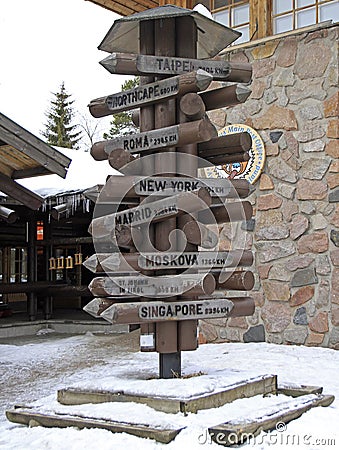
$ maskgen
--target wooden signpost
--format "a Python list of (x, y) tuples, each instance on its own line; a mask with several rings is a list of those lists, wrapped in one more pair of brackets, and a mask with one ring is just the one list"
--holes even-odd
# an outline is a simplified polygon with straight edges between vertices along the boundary
[[(235, 249), (228, 252), (218, 251), (218, 224), (249, 220), (252, 215), (252, 205), (247, 201), (239, 201), (251, 193), (250, 184), (241, 180), (233, 180), (198, 178), (198, 167), (221, 162), (246, 160), (252, 141), (247, 132), (218, 137), (216, 129), (207, 117), (206, 111), (242, 103), (248, 98), (250, 91), (246, 86), (236, 84), (206, 91), (212, 80), (240, 83), (250, 82), (252, 71), (250, 64), (213, 59), (222, 49), (237, 37), (237, 33), (215, 22), (196, 17), (198, 13), (172, 6), (151, 10), (149, 14), (124, 19), (125, 33), (117, 24), (117, 29), (112, 28), (104, 40), (103, 49), (112, 53), (100, 63), (111, 73), (140, 76), (140, 85), (136, 88), (92, 100), (88, 106), (94, 117), (135, 110), (134, 120), (140, 127), (140, 132), (95, 143), (90, 152), (95, 160), (107, 160), (112, 167), (120, 171), (124, 176), (111, 176), (97, 198), (98, 215), (93, 218), (90, 229), (94, 242), (110, 241), (120, 250), (109, 253), (100, 250), (83, 264), (97, 275), (88, 287), (95, 298), (85, 308), (89, 313), (113, 323), (140, 324), (140, 350), (159, 352), (159, 374), (162, 379), (181, 375), (181, 350), (195, 350), (198, 345), (197, 334), (198, 319), (253, 315), (254, 303), (250, 297), (226, 297), (224, 290), (251, 290), (254, 280), (252, 271), (242, 269), (252, 264), (254, 255), (248, 250)], [(137, 26), (139, 37), (139, 54), (135, 54), (135, 44), (132, 34)], [(111, 203), (119, 208), (102, 215), (104, 205)], [(201, 33), (201, 26), (208, 27), (208, 35)], [(203, 53), (204, 59), (197, 59)]]

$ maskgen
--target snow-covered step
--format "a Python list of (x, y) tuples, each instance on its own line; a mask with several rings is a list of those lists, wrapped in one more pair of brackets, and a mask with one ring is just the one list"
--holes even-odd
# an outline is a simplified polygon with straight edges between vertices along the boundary
[[(193, 413), (201, 410), (219, 407), (240, 398), (247, 398), (259, 395), (267, 395), (277, 392), (277, 376), (269, 374), (246, 378), (240, 378), (244, 375), (239, 373), (237, 379), (233, 375), (233, 383), (229, 377), (210, 377), (206, 376), (194, 377), (184, 380), (152, 380), (156, 383), (144, 382), (140, 381), (136, 387), (126, 385), (109, 389), (85, 389), (80, 387), (60, 389), (57, 396), (58, 402), (64, 405), (79, 405), (89, 403), (122, 402), (132, 402), (145, 404), (158, 411), (169, 413), (183, 412), (184, 414)], [(191, 392), (190, 395), (173, 395), (174, 392)], [(167, 391), (162, 392), (160, 384), (168, 387)], [(174, 384), (174, 391), (170, 388), (169, 383)]]
[(257, 436), (260, 432), (274, 429), (278, 429), (279, 424), (284, 427), (289, 422), (299, 417), (305, 412), (314, 407), (321, 406), (328, 406), (335, 400), (333, 395), (312, 394), (308, 395), (304, 395), (284, 401), (268, 407), (264, 407), (244, 417), (222, 423), (208, 428), (209, 435), (213, 441), (220, 445), (229, 446), (246, 442), (249, 438)]
[(123, 422), (97, 417), (85, 417), (80, 415), (63, 413), (50, 410), (43, 410), (27, 407), (25, 408), (18, 408), (6, 411), (6, 416), (9, 421), (31, 427), (36, 426), (40, 426), (49, 428), (54, 427), (60, 428), (75, 427), (79, 429), (90, 428), (104, 429), (116, 433), (125, 433), (144, 438), (150, 438), (162, 443), (170, 443), (184, 427), (180, 427), (152, 426), (148, 424), (131, 423)]

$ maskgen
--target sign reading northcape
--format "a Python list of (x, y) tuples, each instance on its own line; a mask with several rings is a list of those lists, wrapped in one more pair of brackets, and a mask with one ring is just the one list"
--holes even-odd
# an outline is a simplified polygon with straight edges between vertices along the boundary
[(163, 101), (190, 92), (196, 92), (205, 90), (213, 80), (213, 76), (200, 69), (195, 71), (152, 83), (144, 85), (128, 90), (90, 101), (89, 107), (91, 114), (95, 117), (102, 117), (110, 114), (114, 114)]

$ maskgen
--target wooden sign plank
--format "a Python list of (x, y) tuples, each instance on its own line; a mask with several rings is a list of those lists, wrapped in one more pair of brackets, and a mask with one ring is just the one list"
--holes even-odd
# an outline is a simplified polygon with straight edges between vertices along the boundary
[[(249, 251), (234, 250), (229, 252), (217, 251), (186, 252), (184, 253), (176, 252), (138, 253), (101, 253), (90, 256), (83, 264), (87, 269), (94, 273), (126, 273), (132, 270), (149, 270), (182, 269), (188, 268), (199, 269), (218, 269), (251, 265), (253, 261), (253, 254)], [(250, 277), (250, 275), (241, 275), (246, 277)], [(241, 272), (241, 274), (245, 274), (248, 272)]]
[(97, 199), (98, 203), (112, 202), (117, 198), (123, 200), (123, 203), (128, 203), (128, 199), (134, 199), (140, 196), (147, 196), (156, 194), (158, 196), (166, 196), (175, 195), (184, 192), (189, 192), (194, 191), (200, 188), (206, 188), (211, 197), (223, 197), (230, 198), (243, 197), (249, 195), (251, 191), (251, 185), (247, 180), (241, 179), (232, 180), (220, 178), (201, 178), (175, 177), (121, 176), (116, 176), (112, 175), (107, 181), (105, 185)]
[(105, 216), (92, 219), (89, 231), (93, 236), (101, 238), (105, 236), (110, 235), (117, 226), (136, 226), (147, 223), (161, 221), (187, 213), (194, 212), (208, 208), (211, 204), (211, 197), (206, 188), (200, 188), (196, 191), (192, 192), (186, 192), (149, 203), (144, 203), (137, 207), (127, 209), (121, 212), (109, 214)]
[(143, 75), (161, 75), (163, 76), (176, 75), (201, 69), (212, 75), (214, 80), (224, 81), (245, 82), (250, 82), (252, 75), (252, 68), (250, 63), (240, 63), (221, 60), (203, 60), (187, 58), (171, 57), (147, 55), (139, 55), (124, 53), (113, 53), (100, 62), (110, 73), (117, 74), (142, 76)]
[(157, 149), (169, 147), (182, 146), (188, 144), (203, 142), (207, 141), (213, 138), (217, 137), (217, 130), (207, 117), (200, 120), (195, 121), (144, 132), (121, 136), (108, 140), (95, 143), (91, 149), (91, 155), (96, 160), (104, 160), (108, 158), (112, 151), (119, 150), (127, 151), (131, 153), (142, 153), (146, 151), (151, 152)]
[(180, 295), (209, 295), (213, 293), (216, 283), (212, 274), (188, 274), (184, 274), (167, 276), (160, 276), (154, 277), (148, 276), (136, 275), (101, 277), (94, 278), (89, 285), (89, 289), (94, 296), (102, 297), (103, 296), (122, 296), (130, 294), (138, 295), (142, 297), (154, 297), (159, 298)]
[(215, 299), (173, 302), (164, 302), (160, 301), (137, 303), (116, 303), (106, 309), (100, 316), (113, 324), (136, 324), (140, 323), (185, 320), (228, 317), (233, 307), (233, 301), (223, 298), (221, 299)]
[(131, 110), (153, 104), (183, 95), (189, 92), (196, 92), (205, 90), (213, 80), (213, 76), (205, 71), (198, 69), (199, 70), (147, 84), (139, 86), (135, 88), (92, 100), (89, 105), (90, 113), (95, 117), (103, 117), (107, 115), (119, 113), (125, 111)]

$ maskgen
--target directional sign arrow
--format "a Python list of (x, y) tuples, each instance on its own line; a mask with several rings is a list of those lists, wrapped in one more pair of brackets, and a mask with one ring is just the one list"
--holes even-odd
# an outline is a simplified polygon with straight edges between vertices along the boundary
[(89, 288), (92, 294), (99, 297), (104, 296), (122, 296), (132, 294), (142, 297), (150, 297), (161, 298), (185, 294), (185, 296), (208, 295), (212, 294), (216, 285), (215, 279), (212, 274), (186, 274), (153, 277), (140, 275), (130, 276), (131, 275), (112, 277), (98, 277), (93, 279), (90, 284)]
[(90, 102), (89, 107), (91, 114), (95, 117), (102, 117), (108, 115), (130, 110), (147, 105), (156, 103), (180, 96), (190, 92), (197, 92), (205, 90), (209, 86), (213, 79), (212, 75), (200, 69), (189, 73), (148, 84), (132, 89), (96, 99)]
[(83, 265), (89, 270), (94, 273), (126, 273), (134, 270), (139, 271), (144, 270), (148, 271), (170, 269), (183, 269), (190, 268), (198, 270), (203, 269), (220, 269), (252, 264), (253, 260), (251, 251), (234, 250), (227, 252), (210, 251), (190, 252), (183, 253), (177, 252), (130, 253), (104, 253), (94, 254), (84, 261)]
[(165, 76), (176, 75), (201, 69), (212, 75), (214, 80), (224, 81), (241, 82), (247, 83), (251, 80), (252, 74), (252, 68), (250, 63), (240, 63), (221, 60), (204, 60), (184, 58), (147, 55), (140, 55), (125, 53), (113, 53), (100, 62), (110, 73), (117, 74), (142, 76), (143, 75), (160, 75)]

